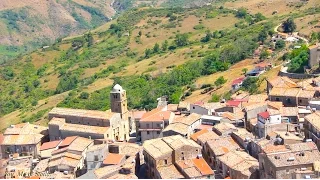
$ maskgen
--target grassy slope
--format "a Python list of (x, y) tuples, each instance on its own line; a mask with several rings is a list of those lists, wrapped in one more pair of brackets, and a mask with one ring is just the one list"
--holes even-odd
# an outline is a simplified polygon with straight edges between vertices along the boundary
[[(82, 91), (93, 92), (109, 86), (113, 83), (112, 77), (116, 76), (131, 75), (146, 73), (156, 74), (161, 71), (164, 72), (169, 71), (166, 67), (173, 64), (177, 66), (193, 59), (190, 54), (201, 51), (206, 51), (207, 47), (195, 46), (191, 48), (189, 47), (182, 48), (177, 50), (173, 53), (162, 54), (161, 56), (157, 55), (136, 63), (137, 58), (130, 59), (122, 55), (117, 56), (113, 59), (106, 59), (106, 63), (94, 68), (86, 68), (81, 76), (82, 78), (91, 76), (96, 72), (101, 70), (111, 65), (119, 66), (125, 62), (125, 67), (119, 72), (104, 78), (99, 79), (89, 85), (79, 89), (78, 94)], [(152, 37), (148, 38), (144, 35), (141, 38), (142, 44), (137, 44), (134, 38), (138, 32), (137, 28), (131, 32), (131, 36), (129, 44), (130, 49), (138, 53), (139, 56), (143, 55), (145, 48), (151, 48), (157, 41), (160, 45), (164, 39), (170, 39), (177, 31), (182, 32), (191, 32), (191, 40), (198, 39), (203, 36), (205, 30), (194, 30), (193, 27), (198, 24), (201, 18), (204, 25), (211, 30), (218, 30), (226, 28), (232, 28), (238, 20), (231, 15), (225, 16), (218, 16), (212, 19), (207, 19), (202, 16), (198, 17), (191, 15), (184, 17), (180, 27), (164, 30), (159, 28), (160, 25), (168, 22), (167, 18), (160, 19), (162, 23), (156, 26), (150, 26), (146, 27), (148, 19), (139, 21), (136, 26), (140, 27), (144, 34), (150, 32)], [(37, 50), (31, 54), (32, 63), (37, 69), (46, 63), (51, 64), (46, 71), (46, 75), (41, 78), (41, 88), (50, 90), (54, 90), (57, 86), (59, 78), (53, 65), (57, 58), (70, 47), (72, 38), (68, 38), (59, 45), (59, 51), (53, 50), (45, 51)], [(40, 111), (46, 109), (56, 106), (60, 102), (67, 96), (68, 92), (52, 96), (39, 101), (38, 105), (24, 109), (15, 111), (0, 118), (0, 129), (6, 128), (9, 124), (21, 122), (21, 118), (27, 118)], [(216, 93), (224, 92), (229, 89), (232, 79), (241, 74), (241, 70), (245, 67), (249, 69), (253, 66), (251, 60), (247, 60), (234, 65), (229, 71), (216, 73), (209, 76), (199, 78), (196, 82), (198, 84), (211, 83), (220, 76), (225, 76), (228, 82), (220, 89)], [(92, 31), (94, 34), (94, 40), (97, 47), (104, 41), (110, 41), (106, 36), (99, 37), (98, 34), (106, 31), (110, 27), (110, 22)], [(210, 95), (200, 95), (200, 91), (196, 91), (186, 100), (190, 101), (194, 101), (202, 99), (206, 100), (210, 99)], [(236, 1), (235, 3), (226, 3), (226, 7), (239, 7)], [(44, 114), (38, 123), (45, 124), (45, 120), (46, 114)], [(252, 5), (247, 8), (254, 12), (256, 9)], [(74, 65), (70, 70), (77, 69), (78, 65)], [(151, 20), (154, 21), (158, 18), (152, 17)], [(255, 0), (249, 0), (253, 5)], [(20, 68), (15, 68), (17, 74)], [(22, 83), (18, 81), (12, 85)], [(21, 58), (25, 61), (27, 56)], [(276, 74), (276, 69), (271, 74)], [(154, 61), (156, 63), (150, 63)]]

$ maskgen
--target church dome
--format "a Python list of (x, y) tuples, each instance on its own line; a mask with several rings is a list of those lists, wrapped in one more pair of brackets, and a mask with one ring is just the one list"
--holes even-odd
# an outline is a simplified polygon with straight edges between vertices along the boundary
[(118, 84), (117, 84), (113, 87), (112, 92), (119, 92), (123, 91), (123, 88)]

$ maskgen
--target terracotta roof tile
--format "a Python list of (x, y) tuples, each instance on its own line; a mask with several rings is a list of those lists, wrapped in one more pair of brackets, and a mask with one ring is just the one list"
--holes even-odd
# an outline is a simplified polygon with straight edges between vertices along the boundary
[(197, 142), (197, 138), (201, 135), (208, 132), (208, 130), (207, 129), (203, 129), (191, 135), (190, 138), (196, 142)]
[(59, 147), (63, 147), (68, 146), (78, 137), (76, 136), (72, 136), (65, 138), (59, 146)]
[(134, 119), (141, 119), (142, 117), (146, 112), (147, 111), (134, 111), (132, 112)]
[(54, 116), (56, 115), (61, 116), (68, 116), (85, 117), (95, 118), (97, 119), (110, 120), (115, 113), (114, 113), (110, 111), (99, 111), (93, 110), (77, 109), (65, 108), (61, 108), (55, 107), (48, 113)]
[(235, 85), (240, 83), (244, 81), (245, 77), (240, 77), (232, 81), (232, 85)]
[(55, 140), (57, 141), (52, 141), (43, 143), (41, 147), (40, 148), (41, 151), (44, 150), (55, 148), (61, 143), (61, 140)]
[(174, 165), (169, 165), (171, 166), (165, 166), (158, 168), (157, 169), (161, 178), (164, 179), (183, 179), (184, 177), (177, 169)]
[(196, 158), (198, 159), (193, 159), (193, 162), (194, 164), (201, 173), (203, 176), (208, 175), (213, 175), (214, 173), (213, 171), (207, 163), (203, 158), (198, 158), (200, 159)]
[(262, 112), (258, 114), (260, 116), (265, 119), (269, 118), (270, 116), (270, 115), (268, 111), (264, 112)]
[(290, 88), (298, 87), (297, 84), (287, 77), (276, 76), (278, 77), (271, 79), (267, 79), (268, 82), (274, 87)]
[(178, 104), (168, 104), (167, 106), (167, 110), (170, 111), (175, 112), (173, 111), (177, 111), (178, 107)]
[(125, 155), (121, 154), (109, 153), (105, 159), (104, 158), (103, 164), (108, 165), (116, 165), (120, 164), (123, 159), (125, 159)]
[(229, 106), (238, 107), (241, 103), (241, 101), (230, 100), (226, 102), (226, 105)]
[(175, 115), (170, 111), (162, 111), (162, 108), (157, 108), (153, 110), (148, 112), (143, 115), (140, 121), (158, 121), (169, 120), (172, 115)]

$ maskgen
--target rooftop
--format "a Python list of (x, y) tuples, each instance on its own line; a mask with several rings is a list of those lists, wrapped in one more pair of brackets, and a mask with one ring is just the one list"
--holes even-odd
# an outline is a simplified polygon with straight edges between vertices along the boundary
[(306, 151), (298, 153), (296, 152), (277, 153), (269, 154), (266, 155), (270, 162), (276, 167), (290, 167), (294, 166), (299, 165), (313, 164), (315, 161), (319, 161), (320, 159), (320, 154), (318, 150), (316, 151)]
[(316, 111), (315, 113), (310, 114), (306, 116), (305, 117), (305, 121), (307, 121), (314, 126), (317, 130), (318, 131), (320, 131), (320, 120), (319, 122), (320, 116), (320, 111)]
[(174, 136), (170, 136), (162, 138), (163, 141), (167, 144), (174, 150), (176, 150), (184, 146), (191, 146), (196, 148), (200, 148), (202, 147), (197, 144), (197, 143), (192, 140), (188, 139), (185, 138), (180, 135), (176, 135)]
[(209, 175), (213, 175), (214, 173), (213, 171), (203, 158), (198, 158), (200, 159), (194, 159), (178, 161), (177, 164), (177, 165), (187, 176), (187, 178), (195, 178)]
[(247, 111), (254, 110), (254, 109), (265, 106), (266, 108), (267, 106), (268, 105), (264, 102), (252, 102), (248, 103), (244, 103), (242, 104), (246, 112)]
[(221, 137), (212, 131), (208, 131), (208, 132), (202, 134), (197, 137), (199, 138), (197, 138), (199, 142), (202, 142), (200, 143), (205, 144), (207, 141), (215, 139), (219, 139), (217, 138)]
[(282, 107), (280, 110), (281, 115), (284, 116), (298, 116), (299, 109), (296, 107)]
[(282, 102), (272, 101), (267, 101), (267, 105), (269, 109), (281, 110), (283, 107), (283, 103)]
[(218, 109), (226, 106), (225, 105), (224, 103), (217, 102), (214, 102), (210, 103), (205, 103), (201, 106), (207, 109), (215, 109), (213, 110)]
[(68, 147), (68, 150), (75, 151), (83, 152), (83, 151), (89, 147), (89, 145), (93, 144), (93, 140), (81, 137), (77, 137)]
[(108, 178), (108, 175), (111, 175), (116, 172), (120, 170), (121, 168), (120, 166), (116, 165), (110, 165), (112, 166), (107, 166), (100, 168), (99, 168), (95, 170), (94, 171), (95, 176), (99, 179), (103, 179)]
[(23, 123), (19, 124), (13, 125), (9, 127), (5, 130), (4, 135), (18, 135), (37, 134), (41, 134), (48, 129), (47, 127), (36, 125), (28, 123)]
[(148, 112), (143, 115), (140, 121), (152, 121), (152, 122), (156, 121), (160, 121), (169, 120), (174, 114), (170, 111), (163, 111), (162, 108), (155, 108), (157, 109), (153, 109), (153, 110)]
[[(235, 168), (240, 169), (245, 167), (238, 166), (236, 165), (242, 164), (247, 166), (247, 168), (249, 168), (253, 166), (258, 167), (259, 165), (258, 160), (254, 158), (247, 153), (243, 151), (232, 151), (227, 153), (222, 156), (218, 157), (219, 161), (220, 161), (227, 166), (232, 169)], [(241, 169), (244, 170), (248, 170), (246, 169)], [(246, 164), (247, 163), (249, 164)]]
[[(78, 124), (77, 124), (66, 123), (61, 126), (60, 125), (60, 130), (62, 130), (74, 132), (79, 132), (95, 134), (104, 134), (108, 131), (109, 127), (94, 126)], [(55, 119), (51, 120), (52, 121)]]
[(245, 77), (240, 77), (232, 81), (232, 85), (235, 85), (240, 83), (244, 81)]
[(61, 140), (55, 140), (57, 141), (52, 141), (43, 143), (40, 148), (40, 151), (51, 149), (58, 147), (61, 142)]
[(273, 87), (274, 89), (274, 87), (287, 88), (293, 88), (298, 87), (297, 84), (287, 77), (278, 76), (272, 79), (267, 79), (267, 80)]
[(236, 128), (233, 124), (221, 122), (222, 123), (216, 124), (217, 125), (213, 126), (213, 129), (223, 134), (223, 133), (228, 131), (231, 130), (236, 130)]
[(125, 159), (125, 155), (120, 154), (108, 153), (108, 154), (105, 159), (104, 158), (103, 164), (108, 165), (118, 165)]
[(154, 139), (148, 140), (143, 143), (144, 150), (155, 159), (173, 152), (173, 151), (167, 143), (166, 143), (160, 138), (156, 139)]
[(83, 117), (87, 117), (96, 119), (109, 120), (110, 120), (115, 113), (111, 112), (110, 110), (108, 111), (100, 111), (92, 110), (78, 109), (62, 108), (54, 107), (49, 113), (49, 115), (58, 116), (68, 116)]
[(143, 111), (132, 111), (133, 118), (136, 119), (141, 119), (142, 117), (146, 112), (145, 110)]
[(296, 97), (299, 93), (301, 89), (299, 88), (286, 88), (278, 87), (274, 87), (269, 93), (269, 95), (274, 96), (287, 96)]
[(81, 162), (82, 156), (80, 155), (75, 154), (68, 152), (64, 152), (64, 153), (53, 155), (49, 160), (48, 167), (53, 167), (61, 165), (69, 166), (74, 168), (78, 166)]
[(303, 138), (300, 137), (295, 135), (296, 134), (290, 133), (292, 132), (278, 131), (273, 131), (283, 139), (286, 140), (292, 140), (301, 141), (302, 143)]
[(188, 109), (190, 105), (190, 103), (189, 102), (181, 101), (180, 101), (178, 105), (178, 108), (184, 108)]
[(172, 131), (176, 132), (182, 135), (188, 134), (188, 127), (190, 127), (186, 124), (179, 122), (175, 122), (170, 124), (162, 131), (162, 133)]
[(108, 144), (97, 144), (99, 145), (94, 145), (88, 148), (87, 152), (95, 151), (98, 150), (102, 149), (107, 148)]
[(244, 119), (244, 117), (245, 113), (241, 111), (239, 112), (234, 113), (228, 112), (224, 112), (222, 115), (223, 117), (231, 121), (235, 121), (239, 120)]
[(76, 136), (68, 136), (70, 137), (66, 137), (59, 146), (60, 147), (68, 146), (78, 137)]
[(270, 116), (269, 112), (267, 111), (263, 112), (262, 112), (258, 114), (260, 116), (265, 119), (269, 118)]
[(40, 142), (43, 137), (43, 135), (39, 134), (31, 134), (33, 135), (27, 134), (29, 135), (5, 135), (2, 144), (5, 145), (34, 145), (40, 143)]
[(170, 111), (174, 112), (177, 111), (178, 105), (179, 104), (168, 104), (167, 106), (167, 110)]
[(245, 140), (254, 139), (254, 138), (253, 134), (247, 131), (246, 129), (242, 128), (237, 128), (237, 131), (234, 131), (231, 133), (237, 136), (243, 140)]
[(118, 84), (116, 84), (112, 89), (113, 94), (114, 93), (118, 93), (124, 91), (122, 87)]
[(183, 123), (189, 126), (196, 122), (197, 121), (201, 118), (201, 115), (194, 113), (193, 113), (188, 116), (182, 116), (175, 119), (174, 118), (174, 122), (178, 122)]
[(256, 95), (250, 95), (248, 99), (249, 104), (251, 102), (258, 102), (256, 103), (263, 102), (263, 103), (268, 99), (268, 95), (266, 94), (260, 94)]
[(190, 138), (195, 141), (197, 141), (197, 140), (199, 136), (208, 132), (210, 131), (207, 129), (203, 129), (191, 135)]
[(230, 100), (226, 102), (226, 105), (229, 106), (238, 107), (241, 103), (241, 101), (231, 100)]
[(234, 150), (240, 149), (240, 146), (230, 137), (220, 137), (220, 138), (208, 141), (207, 143), (209, 147), (213, 152), (216, 156), (219, 156)]
[(174, 165), (169, 165), (171, 166), (163, 166), (159, 168), (157, 168), (158, 171), (161, 178), (164, 179), (183, 179), (185, 178), (177, 169)]

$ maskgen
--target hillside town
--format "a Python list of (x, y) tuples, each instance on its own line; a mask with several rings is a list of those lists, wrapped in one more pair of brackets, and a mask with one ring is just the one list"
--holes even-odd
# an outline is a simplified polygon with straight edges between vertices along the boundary
[[(288, 77), (279, 76), (267, 80), (267, 94), (250, 95), (245, 92), (238, 91), (233, 95), (231, 100), (210, 103), (198, 102), (193, 103), (182, 101), (178, 104), (169, 104), (166, 96), (158, 98), (158, 107), (150, 111), (142, 110), (128, 110), (126, 90), (118, 84), (114, 85), (110, 93), (110, 99), (111, 109), (104, 111), (62, 108), (53, 108), (48, 115), (49, 123), (47, 127), (26, 123), (12, 125), (6, 129), (0, 137), (1, 143), (1, 178), (20, 178), (71, 179), (75, 178), (84, 179), (133, 179), (144, 178), (167, 179), (187, 178), (230, 179), (266, 178), (281, 179), (308, 179), (319, 178), (320, 166), (320, 123), (320, 106), (318, 82), (320, 78), (315, 78), (296, 83)], [(239, 87), (244, 78), (236, 78), (231, 88), (235, 88), (235, 82)]]

